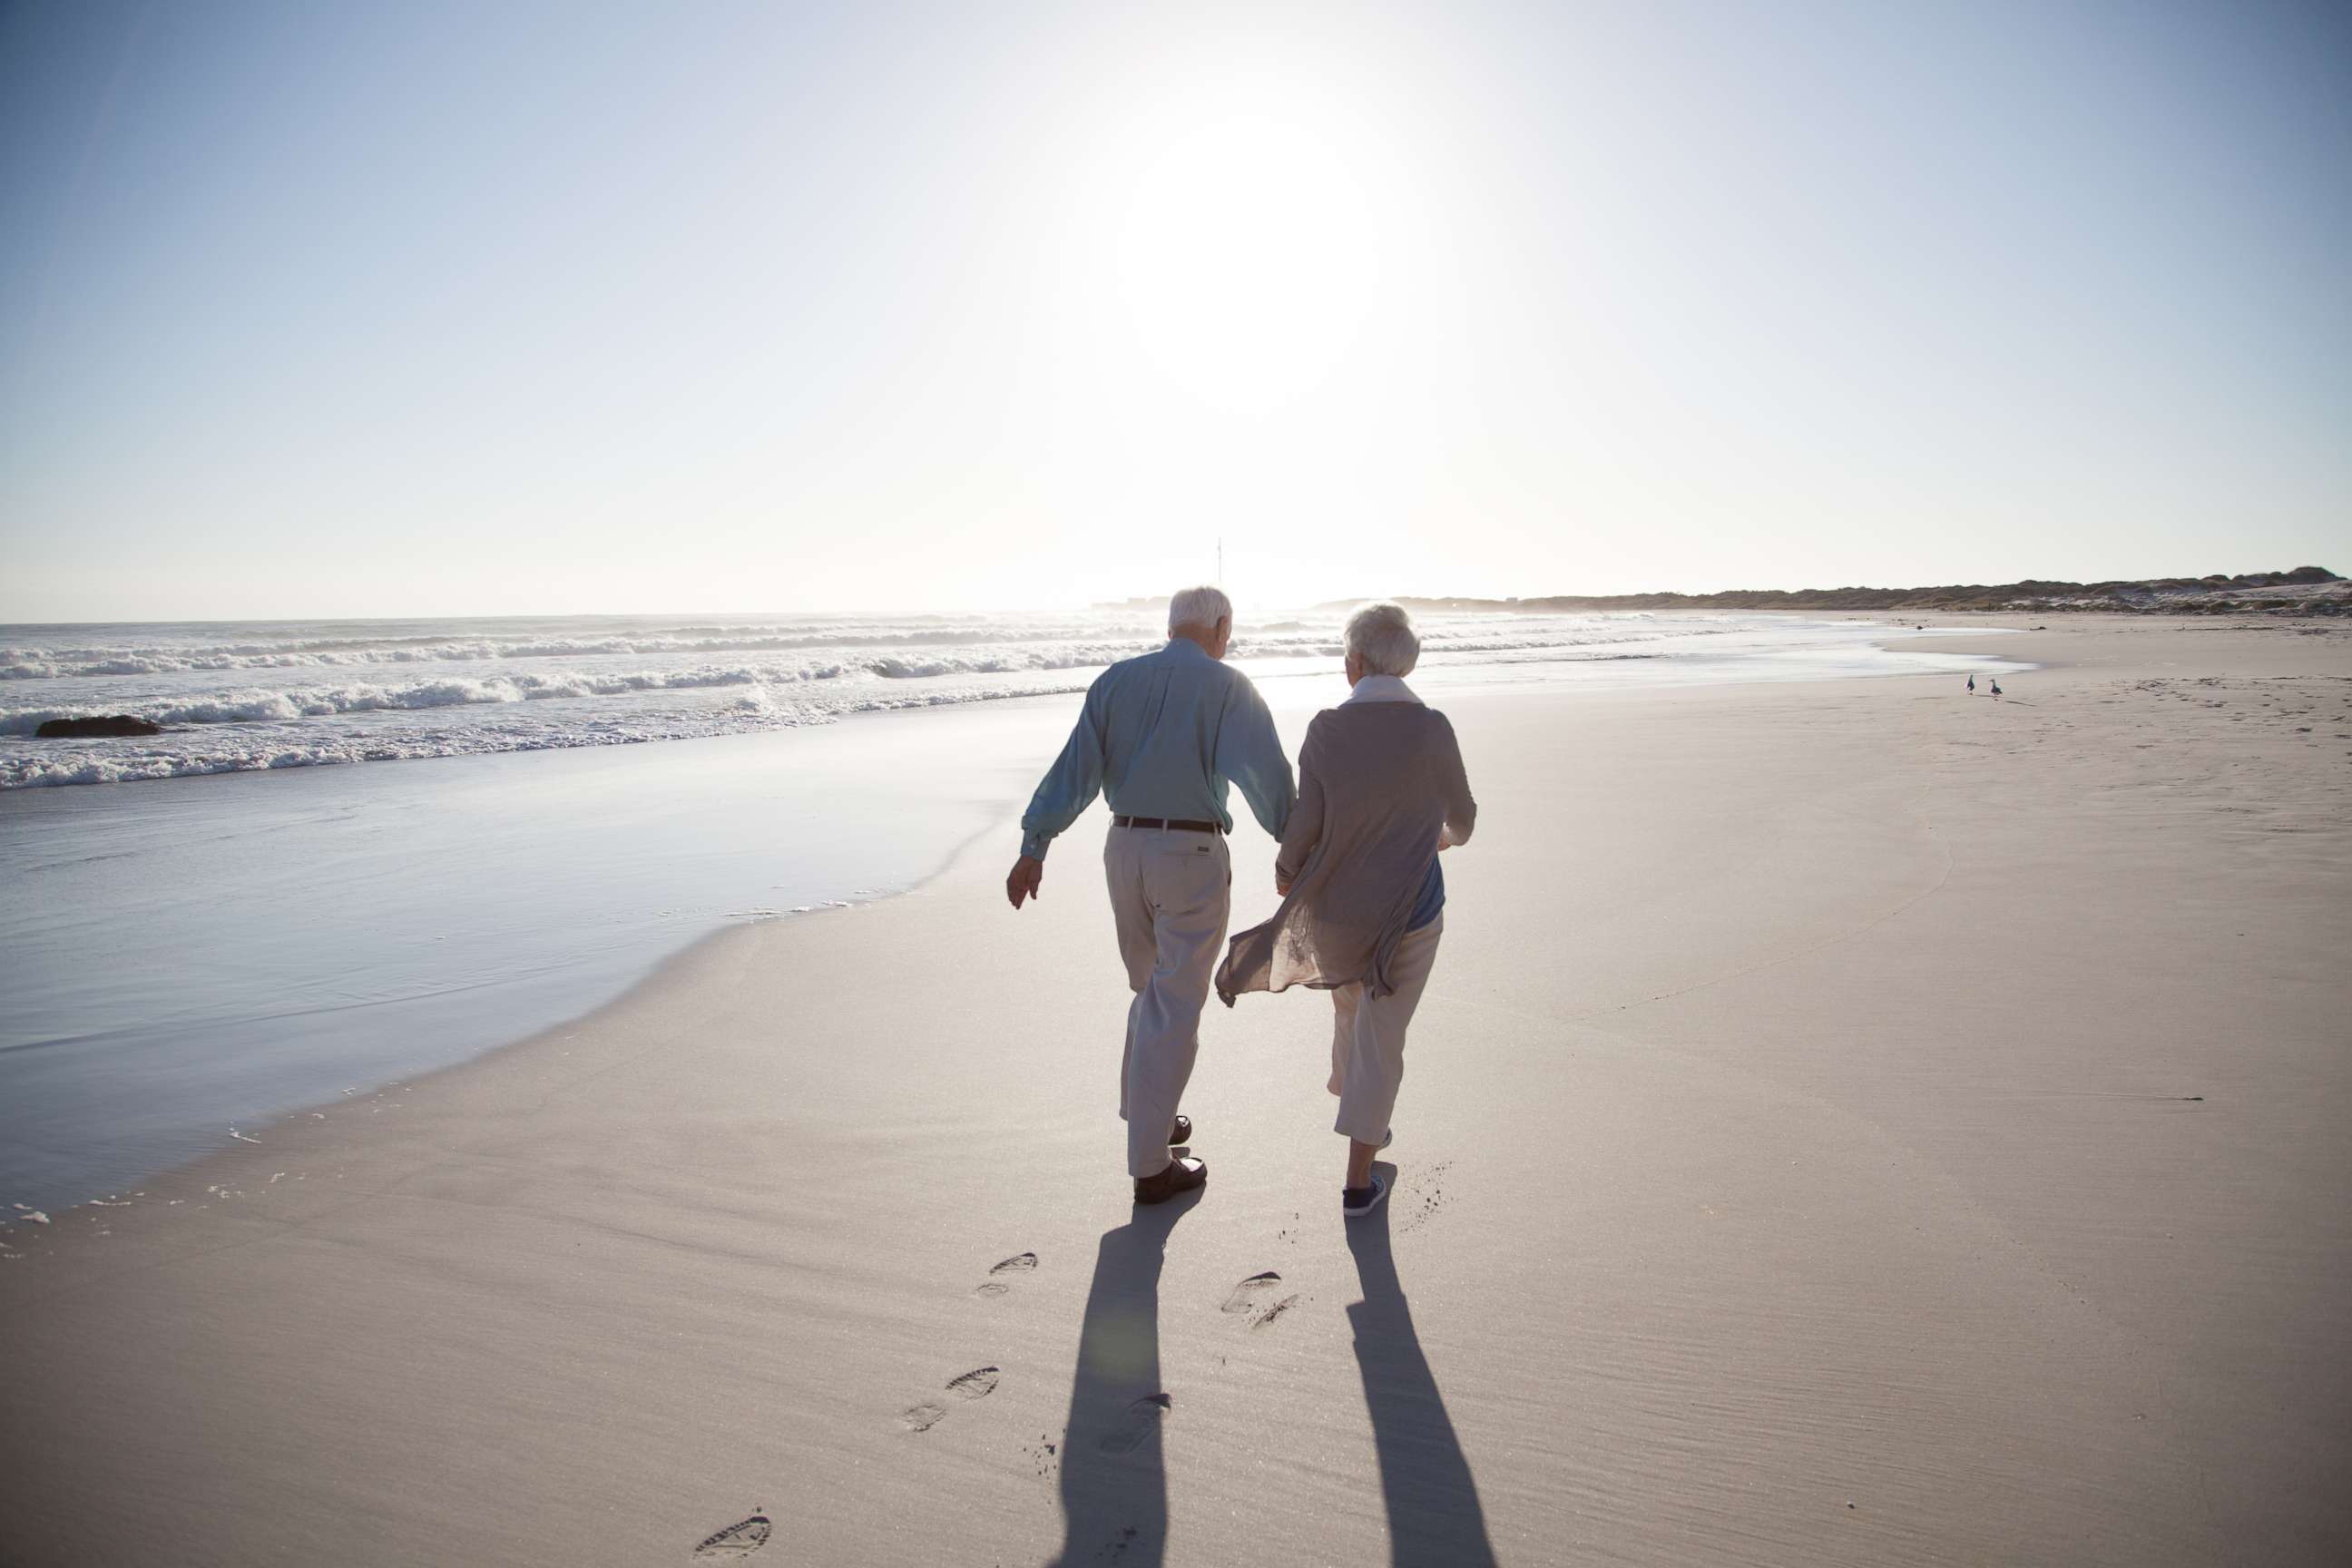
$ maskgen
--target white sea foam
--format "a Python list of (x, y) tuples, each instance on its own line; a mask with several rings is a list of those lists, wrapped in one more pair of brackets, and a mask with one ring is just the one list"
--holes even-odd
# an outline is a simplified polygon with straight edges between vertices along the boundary
[[(1095, 616), (856, 617), (809, 616), (699, 622), (645, 617), (565, 620), (0, 627), (0, 671), (17, 704), (0, 709), (0, 788), (125, 782), (229, 772), (655, 742), (827, 723), (849, 714), (1080, 690), (1102, 666), (1159, 646), (1164, 638), (1150, 617), (1114, 610)], [(1824, 642), (1859, 646), (1868, 628), (1753, 616), (1644, 615), (1637, 616), (1436, 615), (1423, 618), (1423, 670), (1514, 669), (1626, 659), (1721, 660)], [(1238, 626), (1231, 656), (1262, 679), (1337, 664), (1340, 616), (1311, 612)], [(160, 736), (39, 740), (37, 728), (52, 719), (126, 713), (163, 726)]]

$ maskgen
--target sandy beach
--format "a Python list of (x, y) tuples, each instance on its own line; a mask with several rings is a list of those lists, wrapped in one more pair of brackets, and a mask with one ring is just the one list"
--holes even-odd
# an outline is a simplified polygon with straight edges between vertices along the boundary
[[(1447, 858), (1446, 936), (1412, 1040), (1385, 1213), (1346, 1226), (1324, 1073), (1328, 1004), (1305, 992), (1211, 1009), (1188, 1106), (1212, 1179), (1198, 1202), (1132, 1210), (1115, 1114), (1122, 986), (1099, 870), (1100, 808), (1055, 848), (1040, 905), (1013, 915), (1001, 892), (1020, 803), (919, 891), (863, 907), (736, 929), (698, 944), (607, 1009), (461, 1068), (293, 1115), (116, 1206), (84, 1206), (0, 1232), (0, 1330), (10, 1351), (0, 1556), (12, 1563), (689, 1563), (746, 1556), (754, 1563), (2337, 1563), (2352, 1557), (2352, 634), (2333, 625), (2080, 616), (1983, 644), (2036, 664), (1999, 703), (1944, 676), (1664, 689), (1447, 694), (1482, 811), (1476, 841)], [(1234, 839), (1236, 927), (1272, 909), (1271, 846), (1247, 825)]]

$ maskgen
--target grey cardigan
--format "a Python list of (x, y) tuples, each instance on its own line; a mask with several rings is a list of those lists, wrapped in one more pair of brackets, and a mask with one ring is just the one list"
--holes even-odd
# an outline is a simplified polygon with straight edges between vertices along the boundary
[(1299, 795), (1276, 856), (1276, 870), (1291, 887), (1272, 920), (1234, 936), (1215, 980), (1219, 996), (1228, 1006), (1244, 991), (1279, 992), (1296, 984), (1328, 989), (1363, 981), (1377, 997), (1391, 994), (1391, 964), (1444, 832), (1456, 845), (1469, 839), (1477, 814), (1454, 731), (1443, 713), (1412, 700), (1351, 701), (1317, 715), (1307, 731), (1299, 760)]

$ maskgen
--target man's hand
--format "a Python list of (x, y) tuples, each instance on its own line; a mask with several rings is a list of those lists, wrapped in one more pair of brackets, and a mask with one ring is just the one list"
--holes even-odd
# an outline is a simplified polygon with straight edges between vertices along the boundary
[(1006, 880), (1006, 889), (1009, 900), (1015, 910), (1019, 910), (1026, 899), (1042, 899), (1041, 886), (1044, 865), (1042, 858), (1024, 855), (1018, 858)]
[(1287, 897), (1292, 885), (1291, 879), (1286, 876), (1277, 868), (1275, 879), (1276, 892), (1278, 897)]

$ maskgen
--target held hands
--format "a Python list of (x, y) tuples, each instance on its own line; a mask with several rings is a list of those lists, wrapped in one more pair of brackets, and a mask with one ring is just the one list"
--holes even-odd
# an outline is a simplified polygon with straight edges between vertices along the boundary
[(1278, 897), (1286, 897), (1291, 889), (1292, 883), (1290, 879), (1283, 874), (1277, 867), (1275, 879), (1276, 889)]
[(1015, 910), (1020, 910), (1025, 899), (1042, 899), (1041, 886), (1044, 865), (1042, 858), (1024, 855), (1017, 858), (1006, 880), (1006, 889), (1009, 900)]

